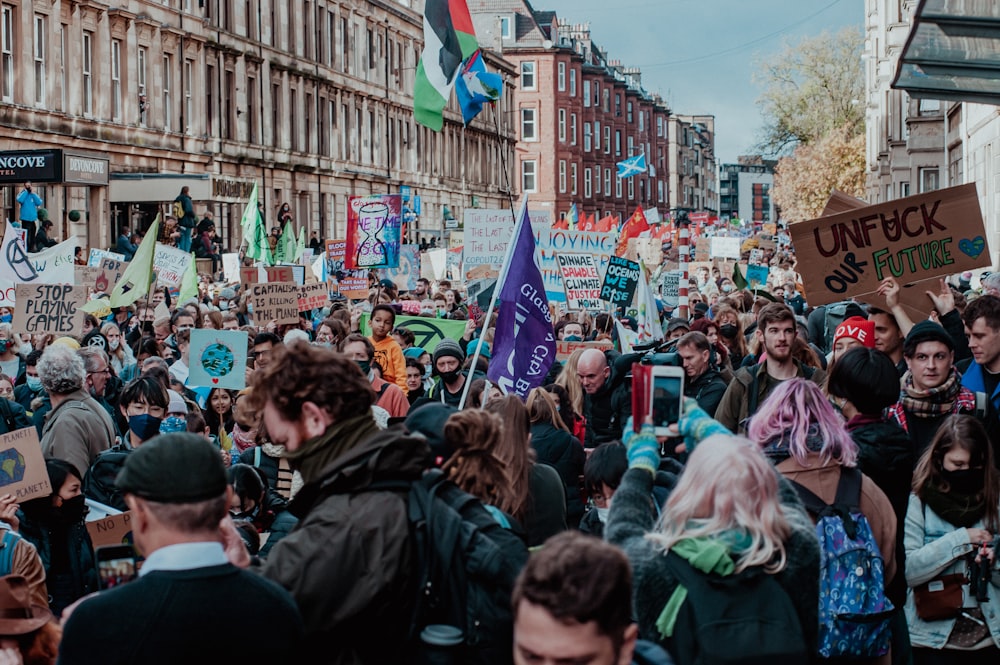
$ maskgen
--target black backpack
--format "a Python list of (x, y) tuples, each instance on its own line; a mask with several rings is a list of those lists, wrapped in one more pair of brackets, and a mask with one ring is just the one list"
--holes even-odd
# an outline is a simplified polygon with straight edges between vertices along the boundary
[(528, 560), (528, 550), (519, 526), (508, 529), (498, 523), (479, 499), (463, 491), (445, 477), (439, 469), (433, 469), (414, 482), (377, 481), (369, 487), (369, 491), (396, 490), (408, 492), (408, 517), (416, 555), (417, 595), (409, 629), (409, 654), (415, 663), (421, 646), (419, 633), (429, 624), (444, 624), (457, 627), (463, 631), (464, 640), (461, 657), (455, 661), (471, 665), (508, 664), (512, 662), (513, 616), (510, 599), (516, 578)]
[(671, 637), (666, 639), (667, 650), (679, 665), (771, 665), (778, 662), (784, 665), (806, 665), (810, 660), (799, 619), (788, 595), (772, 576), (759, 569), (751, 569), (729, 576), (705, 574), (692, 568), (688, 562), (673, 552), (669, 552), (665, 558), (668, 568), (687, 592)]
[(116, 484), (116, 478), (131, 451), (125, 444), (118, 444), (100, 453), (85, 474), (82, 485), (82, 493), (89, 499), (122, 511), (127, 511), (129, 507), (125, 504), (123, 494)]

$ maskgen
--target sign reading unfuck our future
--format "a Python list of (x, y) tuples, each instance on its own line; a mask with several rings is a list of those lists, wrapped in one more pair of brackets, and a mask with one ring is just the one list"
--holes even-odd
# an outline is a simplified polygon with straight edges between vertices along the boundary
[(967, 184), (865, 207), (790, 225), (790, 231), (809, 305), (816, 306), (874, 292), (884, 278), (892, 277), (904, 286), (920, 280), (991, 266), (991, 259), (975, 184)]

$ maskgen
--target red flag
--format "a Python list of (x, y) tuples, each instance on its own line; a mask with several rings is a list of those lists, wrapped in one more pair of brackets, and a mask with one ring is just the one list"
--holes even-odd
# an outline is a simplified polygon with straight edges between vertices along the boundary
[(594, 215), (588, 215), (584, 213), (582, 222), (578, 226), (578, 230), (592, 232), (597, 230), (596, 225), (595, 219)]
[(599, 232), (609, 232), (616, 227), (615, 218), (609, 215), (602, 218), (597, 222), (595, 226), (595, 230)]
[(569, 230), (569, 223), (567, 218), (563, 216), (563, 218), (556, 221), (552, 226), (553, 230)]
[(640, 233), (650, 228), (641, 206), (638, 206), (634, 213), (625, 224), (621, 231), (617, 248), (616, 249), (616, 255), (622, 257), (626, 255), (628, 244), (628, 240), (632, 238), (638, 237)]

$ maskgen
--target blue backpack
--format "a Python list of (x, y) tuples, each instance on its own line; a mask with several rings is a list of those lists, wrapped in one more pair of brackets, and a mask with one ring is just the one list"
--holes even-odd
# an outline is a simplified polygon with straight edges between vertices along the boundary
[(816, 519), (816, 531), (821, 548), (818, 645), (820, 655), (825, 658), (869, 658), (887, 654), (890, 644), (890, 616), (895, 609), (885, 595), (884, 561), (868, 520), (859, 509), (862, 479), (862, 473), (854, 468), (842, 467), (834, 504), (829, 506), (808, 489), (794, 482), (795, 487), (806, 508)]

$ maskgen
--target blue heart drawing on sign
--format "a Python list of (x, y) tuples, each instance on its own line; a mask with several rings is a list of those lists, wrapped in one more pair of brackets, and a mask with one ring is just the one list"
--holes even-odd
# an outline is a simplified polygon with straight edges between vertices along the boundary
[(985, 239), (981, 236), (977, 236), (971, 240), (967, 239), (961, 239), (959, 242), (959, 248), (961, 252), (974, 259), (978, 257), (985, 249)]

